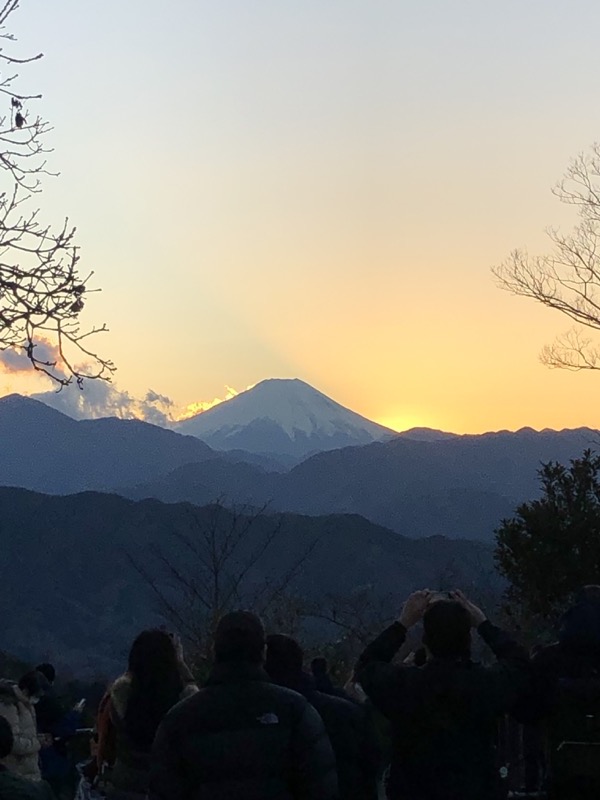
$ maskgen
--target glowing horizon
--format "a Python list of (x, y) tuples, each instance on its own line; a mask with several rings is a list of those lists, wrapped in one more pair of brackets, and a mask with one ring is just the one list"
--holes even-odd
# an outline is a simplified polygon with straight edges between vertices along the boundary
[[(600, 426), (600, 375), (551, 371), (539, 364), (540, 349), (570, 327), (566, 317), (498, 291), (489, 270), (518, 246), (542, 254), (548, 251), (547, 226), (571, 227), (576, 214), (556, 201), (550, 191), (571, 158), (600, 136), (595, 32), (600, 24), (600, 6), (587, 0), (544, 8), (508, 0), (501, 5), (433, 0), (427, 4), (280, 0), (162, 3), (157, 0), (84, 4), (71, 0), (24, 0), (14, 16), (17, 47), (24, 55), (44, 51), (46, 58), (21, 68), (20, 87), (44, 98), (30, 107), (51, 122), (49, 169), (62, 173), (39, 194), (40, 220), (59, 223), (67, 214), (78, 229), (82, 271), (95, 270), (93, 283), (104, 290), (90, 298), (82, 323), (107, 323), (110, 330), (93, 344), (117, 364), (117, 390), (128, 393), (127, 414), (143, 401), (150, 386), (170, 401), (159, 412), (177, 417), (212, 407), (228, 392), (276, 375), (297, 376), (361, 415), (392, 428), (428, 427), (459, 433), (507, 429)], [(0, 373), (3, 391), (43, 392), (49, 386), (31, 376)]]
[(196, 401), (189, 404), (182, 410), (175, 412), (174, 421), (178, 422), (186, 420), (217, 406), (237, 396), (240, 392), (229, 386), (225, 386), (226, 392), (225, 397), (221, 398), (215, 398), (210, 401)]
[[(75, 400), (75, 408), (67, 403), (66, 408), (58, 408), (65, 413), (81, 413), (89, 417), (118, 416), (126, 418), (137, 418), (156, 423), (156, 419), (146, 413), (148, 407), (143, 396), (136, 396), (119, 388), (117, 383), (92, 382), (82, 392), (74, 386), (59, 391), (62, 398), (69, 392)], [(370, 417), (363, 409), (342, 403), (346, 408), (394, 431), (400, 433), (416, 428), (423, 428), (457, 434), (481, 434), (507, 430), (516, 431), (523, 428), (560, 430), (585, 427), (597, 429), (597, 425), (575, 421), (564, 424), (560, 422), (542, 424), (520, 419), (512, 425), (483, 425), (479, 427), (453, 428), (431, 414), (414, 412), (405, 414), (401, 417)], [(169, 397), (158, 396), (163, 402), (158, 405), (165, 418), (164, 424), (172, 425), (209, 410), (249, 390), (266, 378), (262, 377), (257, 382), (239, 390), (229, 386), (224, 387), (223, 397), (216, 397), (211, 400), (202, 400), (177, 406)], [(0, 397), (15, 392), (26, 395), (34, 395), (51, 391), (49, 381), (39, 381), (34, 373), (21, 373), (9, 384), (0, 385)], [(86, 413), (85, 403), (77, 408), (77, 400), (89, 401), (91, 413)], [(157, 410), (157, 406), (150, 406), (152, 413)], [(337, 397), (330, 397), (335, 403), (340, 401)], [(317, 390), (322, 391), (322, 387), (314, 386)]]

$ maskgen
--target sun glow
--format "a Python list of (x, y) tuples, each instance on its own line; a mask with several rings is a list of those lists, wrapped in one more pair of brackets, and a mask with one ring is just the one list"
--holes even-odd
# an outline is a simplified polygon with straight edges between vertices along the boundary
[[(215, 398), (210, 401), (197, 401), (187, 405), (183, 411), (176, 417), (175, 422), (183, 421), (191, 418), (237, 396), (241, 392), (229, 386), (225, 386), (226, 392), (224, 397), (220, 398)], [(245, 391), (254, 387), (253, 385), (246, 387)]]
[(430, 420), (425, 419), (423, 415), (411, 414), (404, 414), (402, 415), (396, 415), (380, 417), (375, 420), (379, 424), (389, 428), (394, 431), (401, 432), (415, 428), (426, 427), (436, 427)]

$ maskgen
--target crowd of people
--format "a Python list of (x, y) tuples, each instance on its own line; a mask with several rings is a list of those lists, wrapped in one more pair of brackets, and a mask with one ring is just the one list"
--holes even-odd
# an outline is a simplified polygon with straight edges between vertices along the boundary
[[(133, 642), (126, 672), (109, 687), (97, 712), (94, 755), (83, 768), (78, 797), (106, 796), (107, 800), (378, 800), (496, 800), (507, 796), (506, 765), (497, 758), (499, 721), (511, 715), (524, 726), (525, 790), (544, 791), (550, 800), (589, 800), (600, 797), (600, 586), (584, 587), (562, 621), (557, 643), (528, 652), (484, 614), (459, 591), (442, 594), (426, 590), (413, 593), (406, 601), (398, 619), (364, 649), (345, 688), (333, 687), (324, 659), (314, 659), (308, 670), (301, 644), (284, 634), (266, 635), (261, 619), (246, 610), (229, 613), (220, 620), (213, 638), (214, 663), (208, 679), (199, 688), (185, 663), (179, 638), (163, 630), (143, 631)], [(67, 743), (81, 725), (82, 704), (65, 711), (54, 694), (54, 668), (44, 663), (15, 683), (0, 681), (0, 800), (63, 800), (69, 764)], [(422, 623), (422, 651), (397, 662), (410, 628)], [(487, 666), (472, 660), (472, 630), (489, 646), (496, 660)]]

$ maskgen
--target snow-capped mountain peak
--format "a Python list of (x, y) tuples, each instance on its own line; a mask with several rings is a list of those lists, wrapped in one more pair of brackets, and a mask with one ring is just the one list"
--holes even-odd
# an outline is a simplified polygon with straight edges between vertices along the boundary
[(394, 432), (369, 420), (346, 408), (299, 379), (268, 379), (211, 409), (177, 425), (178, 431), (199, 437), (215, 448), (225, 450), (242, 449), (265, 453), (277, 453), (303, 456), (312, 452), (368, 443), (389, 438)]

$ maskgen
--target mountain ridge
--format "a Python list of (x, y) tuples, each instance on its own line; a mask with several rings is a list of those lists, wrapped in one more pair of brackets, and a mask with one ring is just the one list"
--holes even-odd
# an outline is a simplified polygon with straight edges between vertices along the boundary
[[(190, 561), (189, 549), (178, 538), (178, 534), (189, 536), (191, 520), (200, 526), (213, 520), (210, 508), (193, 507), (188, 503), (166, 504), (154, 499), (136, 502), (111, 493), (85, 492), (66, 496), (46, 495), (27, 490), (2, 487), (0, 491), (0, 545), (4, 557), (0, 561), (0, 581), (4, 606), (11, 609), (3, 623), (3, 646), (16, 656), (32, 661), (50, 660), (87, 675), (115, 676), (123, 669), (131, 642), (141, 629), (165, 624), (152, 592), (131, 563), (141, 564), (152, 574), (157, 565), (152, 555), (156, 548), (166, 548), (170, 558)], [(397, 606), (411, 590), (432, 584), (454, 564), (460, 566), (460, 581), (466, 586), (485, 581), (492, 566), (491, 548), (476, 542), (408, 539), (355, 515), (326, 515), (320, 518), (291, 514), (262, 514), (254, 522), (244, 544), (251, 552), (270, 530), (281, 530), (279, 546), (268, 550), (250, 575), (251, 585), (286, 574), (313, 541), (317, 544), (308, 554), (293, 588), (294, 595), (321, 603), (328, 593), (350, 597), (357, 587), (368, 587), (375, 602), (393, 593)], [(234, 516), (224, 511), (224, 526)]]
[[(576, 429), (564, 432), (544, 432), (498, 433), (456, 437), (439, 441), (421, 441), (401, 437), (388, 441), (318, 453), (309, 457), (287, 472), (252, 476), (246, 471), (243, 482), (220, 485), (229, 501), (256, 504), (270, 503), (274, 510), (316, 515), (328, 513), (355, 513), (404, 535), (418, 537), (439, 534), (452, 538), (467, 538), (490, 541), (502, 518), (511, 516), (519, 503), (536, 497), (539, 493), (538, 470), (544, 461), (566, 463), (594, 444), (594, 429)], [(190, 465), (145, 484), (141, 482), (124, 493), (137, 499), (152, 496), (168, 501), (209, 502), (215, 490), (202, 465)]]
[(511, 516), (518, 503), (535, 498), (539, 492), (537, 472), (543, 462), (556, 461), (565, 464), (587, 449), (599, 449), (600, 434), (593, 428), (536, 431), (526, 427), (517, 432), (493, 432), (421, 439), (399, 436), (383, 441), (318, 452), (287, 469), (275, 458), (212, 449), (201, 440), (137, 420), (104, 419), (76, 421), (38, 401), (13, 395), (0, 403), (0, 485), (17, 486), (52, 494), (66, 494), (88, 490), (115, 492), (134, 499), (154, 497), (169, 503), (186, 502), (203, 505), (221, 497), (233, 504), (270, 505), (275, 511), (305, 514), (354, 513), (401, 534), (419, 538), (438, 534), (453, 538), (469, 538), (490, 541), (502, 517)]

